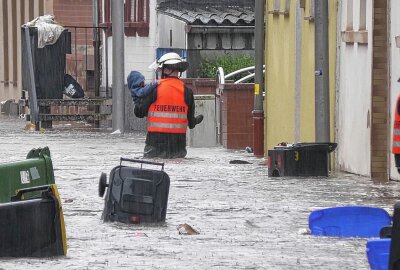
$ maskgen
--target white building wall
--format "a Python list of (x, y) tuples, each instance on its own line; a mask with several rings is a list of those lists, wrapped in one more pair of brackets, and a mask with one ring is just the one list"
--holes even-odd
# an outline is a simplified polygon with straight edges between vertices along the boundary
[[(393, 126), (395, 106), (397, 98), (400, 94), (400, 83), (396, 81), (400, 78), (400, 48), (396, 47), (395, 37), (400, 35), (400, 18), (399, 14), (400, 10), (400, 1), (389, 1), (390, 5), (390, 9), (391, 23), (390, 27), (391, 31), (390, 35), (391, 51), (391, 66), (390, 71), (391, 75), (390, 80), (390, 122), (391, 126), (390, 139), (390, 147), (389, 151), (391, 151)], [(393, 154), (390, 153), (391, 166), (390, 173), (390, 178), (393, 179), (400, 180), (400, 176), (395, 167)]]
[[(366, 26), (368, 33), (368, 44), (346, 43), (342, 42), (339, 51), (339, 78), (338, 101), (337, 128), (337, 135), (338, 149), (337, 160), (339, 169), (345, 171), (357, 174), (370, 176), (371, 127), (371, 106), (372, 44), (372, 36), (373, 32), (372, 25), (372, 15), (373, 13), (372, 0), (367, 0)], [(346, 31), (347, 15), (347, 1), (341, 1), (340, 6), (339, 13), (341, 17), (341, 26), (340, 31)], [(353, 15), (353, 27), (354, 31), (358, 31), (359, 21), (360, 17), (359, 4), (360, 0), (354, 0)]]
[[(125, 36), (124, 50), (125, 56), (124, 76), (126, 85), (126, 79), (130, 71), (136, 70), (142, 73), (145, 77), (147, 82), (152, 82), (155, 78), (155, 71), (148, 68), (151, 63), (155, 61), (156, 51), (158, 41), (157, 37), (158, 37), (156, 10), (156, 0), (150, 0), (150, 12), (149, 37), (141, 37), (137, 36), (133, 37), (129, 37)], [(109, 87), (112, 83), (112, 35), (108, 39), (108, 77)], [(105, 86), (106, 79), (105, 78), (105, 54), (103, 49), (103, 63), (102, 86)]]
[(186, 35), (185, 26), (187, 24), (170, 16), (167, 16), (163, 14), (159, 14), (158, 16), (159, 46), (157, 47), (164, 48), (173, 48), (186, 49)]

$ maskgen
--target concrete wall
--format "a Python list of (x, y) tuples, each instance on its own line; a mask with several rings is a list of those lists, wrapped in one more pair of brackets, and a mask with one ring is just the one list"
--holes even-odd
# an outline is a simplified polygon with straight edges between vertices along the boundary
[[(371, 127), (371, 86), (372, 82), (371, 78), (372, 56), (372, 1), (367, 1), (367, 8), (366, 29), (369, 33), (368, 40), (368, 44), (362, 44), (350, 42), (346, 43), (342, 40), (340, 41), (339, 58), (340, 63), (339, 70), (340, 75), (338, 88), (339, 96), (338, 94), (337, 136), (338, 147), (337, 154), (337, 160), (339, 169), (353, 173), (364, 175), (370, 175)], [(347, 11), (347, 1), (341, 1), (340, 10), (340, 31), (345, 31), (348, 26)], [(359, 27), (358, 23), (360, 19), (358, 6), (360, 0), (354, 0), (353, 13), (353, 29), (358, 31)]]
[[(399, 14), (400, 10), (400, 1), (390, 1), (390, 10), (391, 22), (390, 29), (391, 27), (390, 37), (390, 41), (392, 45), (390, 50), (391, 56), (391, 60), (390, 71), (391, 75), (390, 84), (390, 110), (389, 112), (391, 116), (390, 119), (390, 134), (393, 134), (394, 112), (397, 98), (400, 94), (400, 83), (397, 82), (400, 76), (400, 48), (396, 46), (395, 37), (400, 35), (400, 18)], [(396, 169), (394, 165), (394, 159), (389, 148), (390, 158), (390, 178), (393, 179), (400, 180), (400, 176)], [(392, 144), (391, 142), (388, 146), (391, 148)], [(392, 140), (392, 137), (390, 135), (390, 143)]]
[(215, 95), (194, 95), (195, 105), (195, 115), (203, 114), (204, 118), (203, 121), (193, 129), (188, 129), (187, 136), (187, 145), (193, 147), (213, 147), (217, 146), (217, 121), (216, 108), (216, 100)]
[[(314, 22), (310, 13), (311, 0), (306, 0), (304, 9), (299, 7), (300, 1), (290, 1), (289, 14), (279, 12), (284, 10), (287, 1), (282, 1), (278, 12), (274, 12), (274, 1), (267, 1), (266, 10), (267, 14), (266, 53), (266, 100), (265, 149), (271, 149), (280, 142), (315, 142), (315, 105), (314, 46)], [(336, 27), (337, 1), (329, 1), (329, 31), (330, 91), (331, 142), (334, 140), (335, 81), (336, 55)]]

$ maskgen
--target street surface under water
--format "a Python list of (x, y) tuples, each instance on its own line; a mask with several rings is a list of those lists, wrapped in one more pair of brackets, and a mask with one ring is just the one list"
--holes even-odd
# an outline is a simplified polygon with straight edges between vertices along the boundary
[[(120, 157), (141, 158), (144, 145), (144, 134), (127, 133), (122, 135), (112, 135), (108, 133), (76, 131), (47, 131), (43, 132), (27, 131), (23, 129), (27, 122), (19, 119), (0, 118), (0, 163), (25, 159), (27, 153), (32, 149), (46, 146), (50, 148), (56, 179), (63, 205), (67, 236), (68, 253), (66, 257), (43, 258), (0, 259), (0, 269), (226, 269), (369, 269), (366, 253), (366, 239), (347, 239), (316, 237), (307, 234), (309, 212), (321, 208), (348, 205), (364, 205), (382, 207), (391, 213), (400, 192), (400, 183), (374, 184), (370, 179), (349, 174), (337, 174), (328, 178), (268, 178), (264, 159), (259, 159), (244, 151), (233, 151), (222, 148), (189, 148), (186, 159), (166, 160), (157, 160), (165, 163), (165, 170), (171, 180), (166, 223), (157, 225), (151, 224), (128, 225), (117, 223), (105, 223), (100, 220), (105, 199), (98, 197), (98, 180), (102, 171), (108, 174), (119, 162)], [(179, 235), (177, 226), (185, 222), (200, 231), (200, 235)], [(229, 160), (247, 160), (252, 164), (230, 164)]]

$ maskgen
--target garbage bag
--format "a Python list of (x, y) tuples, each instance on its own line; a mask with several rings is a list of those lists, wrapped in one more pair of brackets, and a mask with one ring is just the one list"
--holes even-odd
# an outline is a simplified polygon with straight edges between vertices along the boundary
[(64, 79), (64, 89), (63, 93), (67, 96), (73, 98), (83, 98), (84, 96), (84, 91), (80, 85), (71, 75), (67, 74), (65, 74)]

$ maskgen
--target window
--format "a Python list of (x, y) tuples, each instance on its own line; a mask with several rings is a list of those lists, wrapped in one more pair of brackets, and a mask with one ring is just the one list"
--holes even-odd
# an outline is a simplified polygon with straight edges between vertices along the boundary
[(353, 17), (354, 13), (354, 0), (347, 0), (346, 5), (346, 22), (345, 29), (342, 33), (342, 41), (348, 43), (368, 44), (368, 33), (366, 30), (366, 0), (359, 0), (360, 5), (359, 6), (359, 20), (358, 29), (354, 30), (358, 25), (354, 25), (354, 21)]
[(366, 0), (360, 0), (360, 17), (359, 30), (361, 31), (366, 30)]
[(305, 20), (314, 21), (315, 13), (315, 0), (308, 0), (307, 4), (306, 5), (306, 1), (304, 0), (300, 2), (300, 7), (305, 9), (306, 11), (306, 7), (308, 3), (308, 16), (304, 17)]
[[(150, 9), (149, 4), (150, 0), (125, 0), (124, 10), (124, 14), (125, 36), (148, 36), (149, 34)], [(105, 0), (104, 13), (104, 22), (102, 25), (109, 27), (108, 34), (111, 35), (111, 28), (112, 24), (111, 17), (111, 7), (112, 9), (111, 0)]]
[(284, 10), (281, 11), (280, 9), (281, 7), (281, 0), (274, 0), (273, 2), (273, 6), (272, 11), (268, 11), (268, 14), (278, 15), (282, 14), (286, 16), (288, 16), (290, 11), (290, 5), (291, 1), (289, 0), (283, 0), (285, 1), (284, 6)]
[(274, 0), (274, 4), (273, 9), (274, 12), (279, 12), (280, 8), (280, 0)]
[(353, 0), (347, 0), (346, 17), (346, 31), (353, 30)]
[(280, 0), (273, 0), (273, 6), (271, 11), (268, 11), (268, 14), (278, 15), (280, 14)]
[(289, 15), (290, 9), (290, 5), (291, 1), (290, 0), (286, 0), (285, 2), (285, 6), (284, 15)]

